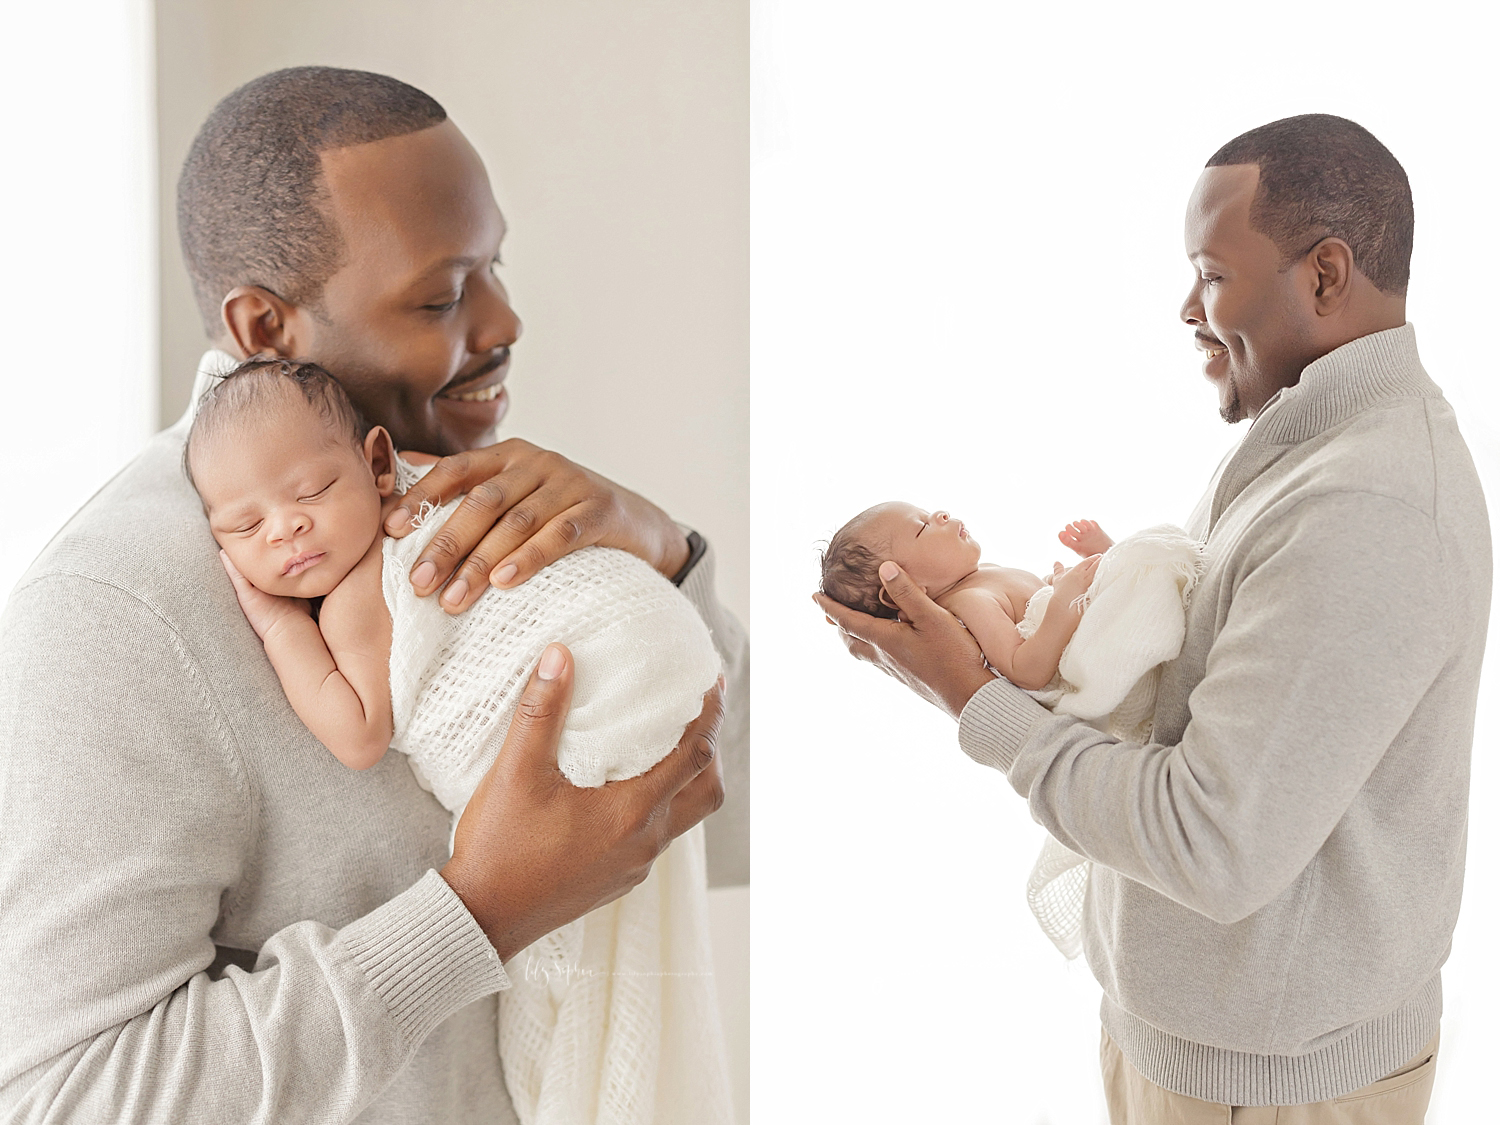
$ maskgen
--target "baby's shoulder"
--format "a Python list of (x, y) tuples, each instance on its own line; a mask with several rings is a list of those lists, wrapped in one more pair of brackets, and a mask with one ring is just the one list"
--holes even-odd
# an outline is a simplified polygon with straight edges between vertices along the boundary
[(1010, 599), (1004, 589), (999, 583), (986, 579), (982, 570), (976, 577), (939, 599), (939, 604), (962, 618), (962, 610), (967, 610), (971, 615), (977, 611), (986, 613), (999, 612), (1014, 622), (1015, 615)]

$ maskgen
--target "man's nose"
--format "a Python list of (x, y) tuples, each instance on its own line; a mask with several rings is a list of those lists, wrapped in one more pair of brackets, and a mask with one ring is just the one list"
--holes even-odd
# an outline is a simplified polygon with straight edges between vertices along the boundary
[(1206, 323), (1206, 316), (1201, 299), (1202, 285), (1201, 280), (1195, 282), (1190, 291), (1180, 310), (1180, 318), (1189, 325), (1198, 326)]
[(469, 349), (472, 354), (481, 354), (512, 345), (518, 340), (522, 330), (522, 324), (510, 304), (508, 295), (500, 281), (491, 274), (486, 274), (473, 290), (473, 317), (470, 330)]

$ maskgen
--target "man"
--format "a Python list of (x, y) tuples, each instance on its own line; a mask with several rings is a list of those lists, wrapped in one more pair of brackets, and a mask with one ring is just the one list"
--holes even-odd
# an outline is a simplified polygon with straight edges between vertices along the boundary
[[(0, 1106), (13, 1117), (81, 1121), (514, 1121), (497, 1053), (495, 994), (508, 985), (501, 960), (641, 881), (661, 848), (725, 799), (715, 746), (744, 761), (744, 635), (712, 595), (712, 552), (647, 501), (561, 458), (517, 441), (479, 449), (505, 410), (503, 382), (520, 325), (493, 270), (505, 228), (478, 157), (434, 100), (399, 81), (355, 71), (300, 67), (252, 81), (217, 106), (194, 143), (179, 186), (183, 245), (212, 341), (205, 369), (260, 351), (316, 359), (343, 378), (357, 404), (409, 448), (449, 454), (388, 518), (399, 534), (423, 501), (467, 490), (468, 498), (412, 569), (416, 590), (461, 613), (492, 583), (511, 586), (571, 548), (595, 542), (632, 551), (678, 582), (705, 618), (725, 659), (729, 698), (715, 689), (673, 753), (642, 777), (590, 791), (563, 784), (554, 758), (574, 672), (567, 649), (554, 645), (535, 671), (499, 759), (460, 820), (450, 853), (448, 816), (395, 755), (365, 773), (343, 769), (295, 719), (220, 570), (200, 507), (180, 469), (183, 424), (165, 432), (73, 519), (17, 587), (0, 628), (0, 1070)], [(711, 838), (721, 876), (744, 876), (742, 839)]]
[(1489, 533), (1480, 485), (1450, 409), (1419, 363), (1404, 304), (1413, 231), (1409, 185), (1396, 159), (1358, 124), (1324, 114), (1279, 120), (1233, 140), (1210, 159), (1187, 207), (1186, 248), (1198, 275), (1184, 307), (1226, 420), (1255, 419), (1187, 524), (1205, 547), (1207, 568), (1192, 596), (1182, 654), (1163, 668), (1151, 744), (1125, 744), (1042, 707), (985, 669), (973, 639), (890, 562), (881, 575), (905, 621), (877, 621), (818, 597), (857, 655), (871, 660), (959, 719), (960, 745), (976, 760), (1002, 770), (1056, 840), (1094, 860), (1085, 908), (1084, 952), (1104, 991), (1101, 1057), (1113, 1122), (1421, 1122), (1432, 1085), (1441, 1001), (1439, 974), (1456, 920), (1463, 872), (1469, 756), (1490, 593)]

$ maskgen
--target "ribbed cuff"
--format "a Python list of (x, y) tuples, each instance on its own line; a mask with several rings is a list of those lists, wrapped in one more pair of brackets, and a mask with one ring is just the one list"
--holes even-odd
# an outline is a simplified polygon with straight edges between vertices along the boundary
[(998, 676), (993, 682), (982, 687), (972, 696), (960, 715), (958, 735), (960, 746), (976, 762), (1006, 772), (1011, 768), (1033, 724), (1050, 713), (1024, 692)]
[(405, 892), (342, 929), (339, 937), (411, 1043), (416, 1045), (453, 1012), (482, 997), (510, 987), (496, 950), (458, 896), (436, 871), (431, 871)]

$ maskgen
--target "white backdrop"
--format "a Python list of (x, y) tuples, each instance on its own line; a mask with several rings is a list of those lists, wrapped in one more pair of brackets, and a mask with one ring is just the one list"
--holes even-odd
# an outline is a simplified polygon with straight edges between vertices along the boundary
[(0, 178), (0, 305), (6, 316), (5, 363), (0, 372), (0, 418), (4, 425), (12, 515), (0, 523), (0, 604), (51, 534), (154, 432), (157, 371), (155, 165), (152, 83), (152, 17), (150, 0), (91, 0), (77, 5), (6, 5), (6, 63), (0, 70), (0, 100), (9, 107), (5, 175)]
[[(818, 544), (858, 509), (891, 497), (955, 511), (973, 528), (988, 561), (1042, 570), (1065, 555), (1053, 536), (1068, 519), (1093, 516), (1118, 533), (1185, 517), (1219, 459), (1241, 433), (1223, 425), (1179, 309), (1192, 276), (1182, 248), (1183, 205), (1203, 163), (1219, 145), (1248, 128), (1295, 112), (1336, 112), (1364, 123), (1403, 160), (1416, 195), (1417, 241), (1409, 306), (1426, 366), (1454, 404), (1491, 496), (1500, 496), (1497, 365), (1487, 341), (1496, 300), (1494, 36), (1443, 4), (1386, 12), (1373, 5), (1144, 6), (842, 3), (764, 0), (753, 8), (752, 311), (752, 515), (757, 714), (754, 1101), (758, 1120), (1102, 1122), (1098, 1071), (1097, 989), (1081, 961), (1067, 966), (1030, 919), (1021, 889), (1042, 835), (1002, 776), (964, 758), (949, 720), (847, 655), (812, 603)], [(1493, 646), (1476, 741), (1469, 879), (1445, 986), (1442, 1057), (1429, 1122), (1465, 1122), (1484, 1101), (1500, 1039), (1493, 933), (1500, 916), (1500, 835), (1487, 807), (1500, 792), (1493, 751), (1500, 728), (1500, 657)]]

